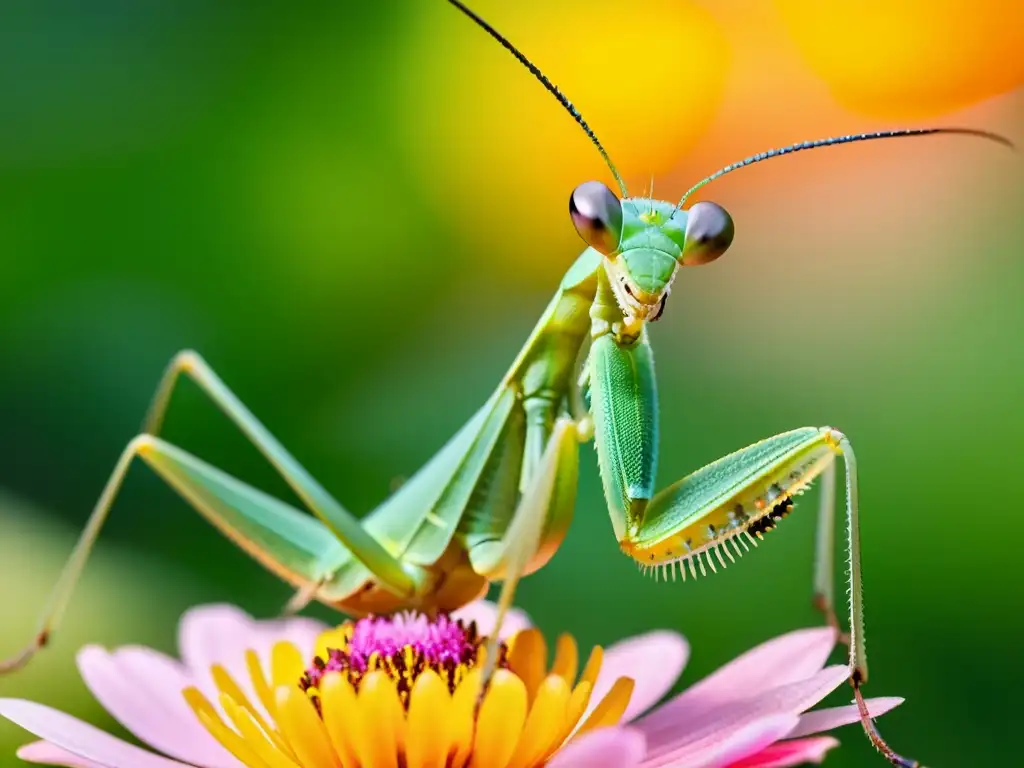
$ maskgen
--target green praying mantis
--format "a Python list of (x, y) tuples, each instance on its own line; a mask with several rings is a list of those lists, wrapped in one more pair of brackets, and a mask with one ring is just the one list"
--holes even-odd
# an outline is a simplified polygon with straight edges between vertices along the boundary
[[(982, 131), (951, 128), (906, 129), (822, 139), (765, 152), (721, 169), (692, 187), (677, 204), (627, 196), (625, 184), (598, 138), (565, 96), (509, 41), (459, 1), (448, 1), (517, 58), (575, 119), (604, 159), (621, 195), (596, 180), (579, 185), (569, 198), (570, 217), (587, 247), (567, 273), (520, 352), (488, 400), (427, 464), (365, 518), (355, 518), (287, 451), (196, 352), (178, 353), (162, 377), (142, 431), (125, 447), (55, 587), (32, 642), (0, 666), (0, 673), (20, 668), (49, 641), (132, 462), (139, 458), (226, 536), (296, 590), (289, 611), (316, 600), (354, 616), (408, 609), (430, 612), (452, 611), (483, 595), (491, 582), (504, 582), (499, 601), (502, 616), (510, 605), (517, 580), (545, 565), (562, 543), (574, 512), (580, 444), (594, 441), (612, 527), (621, 550), (657, 577), (687, 579), (714, 572), (750, 549), (792, 509), (793, 499), (820, 475), (822, 479), (814, 578), (814, 604), (838, 631), (834, 606), (835, 460), (842, 456), (845, 468), (846, 529), (850, 585), (849, 644), (851, 681), (866, 733), (894, 766), (918, 765), (892, 751), (873, 725), (860, 690), (867, 678), (861, 579), (856, 460), (849, 439), (835, 428), (804, 427), (771, 437), (723, 457), (655, 493), (659, 425), (657, 389), (647, 325), (661, 318), (679, 269), (713, 262), (731, 246), (735, 227), (725, 208), (707, 201), (683, 208), (691, 193), (727, 172), (794, 152), (860, 141), (946, 133), (976, 136), (1010, 144), (1005, 138)], [(159, 437), (160, 427), (180, 376), (190, 377), (280, 473), (313, 516), (262, 492)]]

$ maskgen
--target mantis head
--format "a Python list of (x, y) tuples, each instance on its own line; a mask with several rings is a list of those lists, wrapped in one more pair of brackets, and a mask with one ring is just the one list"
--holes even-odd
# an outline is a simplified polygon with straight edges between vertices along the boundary
[(521, 63), (560, 104), (592, 142), (606, 164), (619, 190), (619, 197), (600, 181), (583, 182), (570, 196), (570, 212), (574, 225), (585, 242), (603, 255), (606, 272), (621, 309), (629, 317), (651, 321), (660, 318), (674, 276), (679, 267), (706, 264), (720, 257), (732, 242), (734, 231), (732, 219), (720, 205), (699, 201), (684, 211), (683, 206), (694, 192), (723, 175), (757, 163), (797, 152), (864, 141), (949, 134), (982, 138), (1013, 148), (1013, 144), (1003, 136), (982, 130), (953, 127), (912, 128), (876, 131), (806, 141), (761, 152), (725, 166), (692, 186), (675, 206), (648, 198), (629, 198), (624, 181), (601, 142), (578, 110), (547, 76), (505, 37), (459, 0), (447, 1), (488, 34)]
[(734, 221), (724, 208), (712, 202), (698, 202), (686, 211), (667, 202), (646, 198), (627, 198), (621, 201), (603, 182), (589, 181), (578, 186), (570, 196), (569, 211), (575, 228), (585, 242), (603, 255), (607, 277), (621, 309), (628, 315), (653, 321), (661, 316), (673, 280), (679, 266), (697, 266), (713, 262), (729, 248), (734, 236)]

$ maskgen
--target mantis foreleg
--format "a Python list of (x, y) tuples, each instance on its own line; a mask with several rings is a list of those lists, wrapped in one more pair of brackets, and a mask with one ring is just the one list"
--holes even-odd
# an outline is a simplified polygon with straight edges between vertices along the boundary
[(895, 753), (880, 736), (863, 703), (861, 688), (868, 678), (865, 641), (856, 458), (849, 440), (839, 431), (827, 427), (798, 429), (769, 438), (709, 464), (653, 496), (635, 533), (628, 532), (620, 542), (622, 549), (644, 567), (677, 572), (684, 578), (723, 567), (737, 555), (743, 555), (792, 510), (793, 497), (803, 491), (818, 475), (825, 475), (815, 577), (816, 602), (832, 616), (833, 579), (831, 546), (833, 542), (834, 518), (830, 491), (834, 491), (834, 460), (843, 457), (846, 478), (845, 493), (850, 585), (849, 642), (850, 681), (861, 712), (861, 719), (868, 737), (892, 764), (909, 768), (919, 764)]

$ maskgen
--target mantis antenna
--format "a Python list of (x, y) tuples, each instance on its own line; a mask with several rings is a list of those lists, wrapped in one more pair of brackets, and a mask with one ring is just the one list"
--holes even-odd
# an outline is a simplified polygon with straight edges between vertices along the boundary
[(507, 39), (478, 15), (458, 0), (447, 0), (454, 6), (497, 41), (531, 72), (534, 76), (558, 101), (575, 120), (596, 147), (607, 165), (619, 188), (622, 199), (628, 196), (626, 185), (606, 150), (581, 114), (555, 84), (550, 81), (537, 66), (533, 63)]
[(773, 149), (748, 157), (741, 161), (726, 166), (703, 179), (688, 190), (676, 206), (676, 211), (680, 210), (690, 196), (699, 189), (720, 177), (738, 169), (769, 159), (800, 151), (863, 141), (894, 138), (902, 138), (941, 134), (951, 134), (972, 136), (987, 139), (1014, 149), (1013, 143), (1006, 138), (997, 134), (981, 130), (965, 128), (919, 128), (917, 129), (898, 129), (848, 135), (798, 143), (777, 149)]

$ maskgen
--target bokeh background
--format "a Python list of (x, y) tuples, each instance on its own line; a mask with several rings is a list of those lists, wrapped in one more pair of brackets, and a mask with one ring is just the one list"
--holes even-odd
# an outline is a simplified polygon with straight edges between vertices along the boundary
[[(350, 509), (365, 513), (432, 454), (492, 390), (581, 245), (566, 215), (565, 199), (577, 182), (609, 176), (580, 130), (512, 58), (442, 2), (267, 4), (97, 1), (5, 5), (0, 25), (0, 655), (21, 645), (121, 448), (137, 429), (160, 371), (178, 348), (196, 347), (261, 418)], [(1024, 382), (1024, 158), (984, 140), (942, 137), (858, 145), (773, 161), (724, 178), (700, 193), (729, 207), (738, 225), (734, 247), (721, 261), (678, 277), (664, 320), (653, 329), (662, 399), (661, 486), (748, 442), (798, 425), (834, 424), (850, 434), (859, 454), (871, 695), (905, 695), (907, 703), (880, 723), (893, 744), (933, 766), (1012, 764), (1019, 756), (1024, 618), (1018, 534)], [(792, 141), (901, 125), (963, 125), (998, 131), (1024, 144), (1024, 35), (1015, 1), (818, 3), (802, 0), (501, 2), (476, 0), (475, 7), (533, 58), (586, 114), (636, 193), (676, 199), (691, 183), (730, 161)], [(593, 461), (585, 460), (576, 517), (564, 547), (546, 569), (522, 583), (518, 600), (551, 635), (567, 629), (590, 645), (663, 626), (684, 632), (694, 647), (684, 684), (776, 633), (818, 622), (809, 605), (815, 499), (810, 496), (760, 551), (716, 577), (682, 585), (644, 580), (615, 547)], [(218, 535), (143, 468), (132, 472), (56, 642), (32, 667), (0, 683), (0, 692), (51, 703), (116, 732), (74, 673), (74, 652), (82, 643), (147, 643), (171, 651), (179, 613), (199, 601), (233, 601), (261, 617), (276, 614), (290, 592)], [(194, 388), (185, 385), (173, 404), (165, 435), (242, 477), (288, 497), (283, 484)], [(829, 766), (880, 764), (853, 726)], [(12, 765), (25, 732), (0, 722), (0, 765)]]

